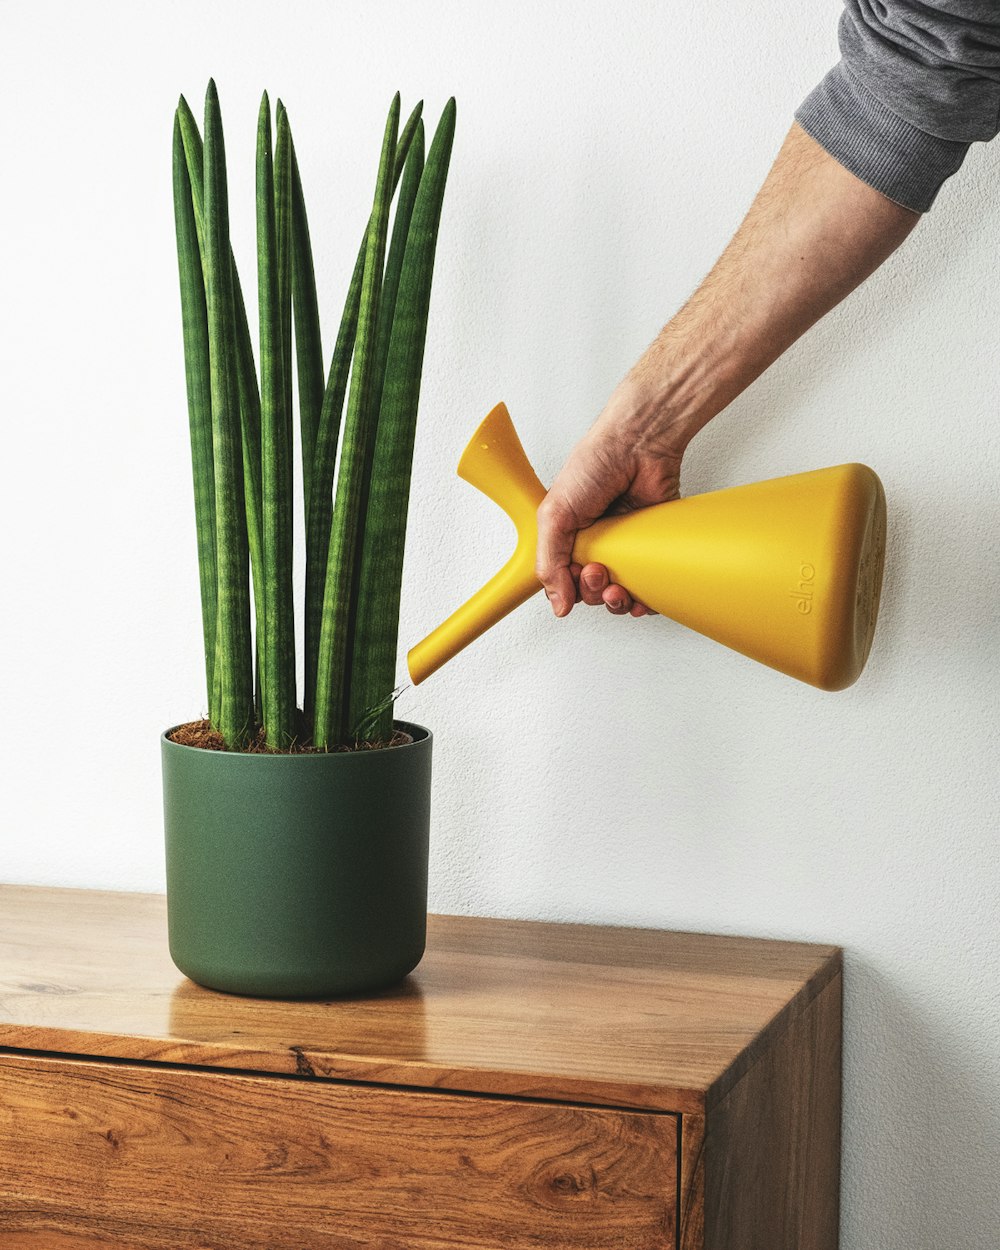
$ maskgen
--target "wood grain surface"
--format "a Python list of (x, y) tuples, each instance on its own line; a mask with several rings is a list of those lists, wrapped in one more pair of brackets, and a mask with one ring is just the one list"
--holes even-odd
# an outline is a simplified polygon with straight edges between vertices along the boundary
[(677, 1117), (475, 1096), (460, 1096), (145, 1065), (7, 1055), (0, 1062), (0, 1245), (6, 1250), (350, 1250), (365, 1246), (387, 1250), (536, 1250), (540, 1245), (570, 1250), (673, 1250), (677, 1201)]
[(834, 978), (709, 1114), (704, 1143), (704, 1250), (837, 1250), (839, 1234), (842, 985), (840, 976)]
[(0, 885), (0, 1047), (418, 1087), (525, 1096), (638, 1109), (702, 1114), (718, 1103), (840, 970), (840, 951), (832, 946), (647, 930), (430, 916), (427, 954), (418, 969), (399, 986), (374, 996), (316, 1002), (254, 1000), (207, 991), (185, 979), (172, 965), (167, 949), (164, 897)]
[(707, 1250), (705, 1238), (705, 1143), (706, 1121), (703, 1115), (687, 1114), (681, 1118), (679, 1151), (680, 1155), (679, 1182), (678, 1242), (679, 1250)]

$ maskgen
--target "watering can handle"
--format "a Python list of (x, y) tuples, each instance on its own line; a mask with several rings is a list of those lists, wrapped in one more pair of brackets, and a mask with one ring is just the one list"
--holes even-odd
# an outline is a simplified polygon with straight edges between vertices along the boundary
[(507, 513), (517, 529), (517, 545), (508, 563), (433, 632), (409, 651), (407, 661), (412, 682), (418, 684), (541, 588), (534, 571), (537, 542), (537, 509), (546, 492), (528, 460), (504, 403), (498, 404), (480, 424), (459, 462), (458, 475), (485, 494)]

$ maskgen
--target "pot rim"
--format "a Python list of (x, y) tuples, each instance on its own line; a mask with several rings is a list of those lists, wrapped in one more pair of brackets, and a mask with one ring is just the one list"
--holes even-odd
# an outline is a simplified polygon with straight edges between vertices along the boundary
[(300, 752), (302, 753), (221, 751), (211, 750), (174, 741), (168, 736), (186, 721), (167, 728), (160, 736), (161, 742), (171, 749), (195, 753), (201, 756), (216, 756), (228, 760), (299, 761), (321, 761), (333, 759), (352, 760), (385, 758), (387, 754), (409, 751), (431, 743), (433, 739), (431, 730), (414, 722), (394, 720), (393, 727), (412, 734), (414, 741), (371, 750)]

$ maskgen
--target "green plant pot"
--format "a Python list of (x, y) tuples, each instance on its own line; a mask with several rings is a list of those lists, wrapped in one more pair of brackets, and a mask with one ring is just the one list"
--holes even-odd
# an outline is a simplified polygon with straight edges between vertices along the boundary
[(432, 735), (424, 727), (400, 722), (397, 727), (413, 735), (413, 743), (389, 748), (325, 754), (277, 755), (218, 752), (180, 745), (162, 737), (169, 943), (174, 963), (188, 978), (212, 989), (259, 997), (323, 997), (374, 990), (399, 981), (420, 962), (425, 941)]

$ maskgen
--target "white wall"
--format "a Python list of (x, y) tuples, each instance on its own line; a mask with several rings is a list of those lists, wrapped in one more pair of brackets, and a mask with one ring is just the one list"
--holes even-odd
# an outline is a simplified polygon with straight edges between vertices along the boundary
[[(453, 474), (473, 425), (503, 397), (543, 478), (550, 478), (625, 369), (708, 268), (749, 204), (802, 97), (835, 58), (836, 1), (489, 3), (19, 3), (0, 6), (0, 68), (4, 105), (0, 254), (3, 435), (0, 493), (4, 559), (1, 880), (160, 891), (163, 887), (157, 733), (203, 710), (200, 628), (170, 187), (171, 110), (182, 89), (198, 111), (207, 76), (217, 77), (227, 127), (235, 248), (252, 291), (252, 160), (256, 106), (263, 86), (289, 106), (310, 204), (329, 342), (367, 210), (384, 111), (397, 86), (407, 105), (423, 94), (435, 119), (449, 93), (459, 98), (459, 130), (443, 227), (415, 473), (402, 638), (413, 643), (488, 575), (508, 548), (507, 522)], [(432, 894), (434, 910), (740, 932), (841, 942), (847, 950), (844, 1250), (992, 1250), (1000, 1217), (1000, 1068), (997, 819), (997, 533), (1000, 148), (978, 149), (900, 254), (697, 439), (685, 464), (687, 493), (858, 458), (878, 468), (891, 501), (891, 533), (882, 621), (867, 674), (846, 694), (824, 695), (754, 665), (664, 620), (622, 622), (583, 608), (557, 624), (537, 599), (399, 705), (437, 732)]]

